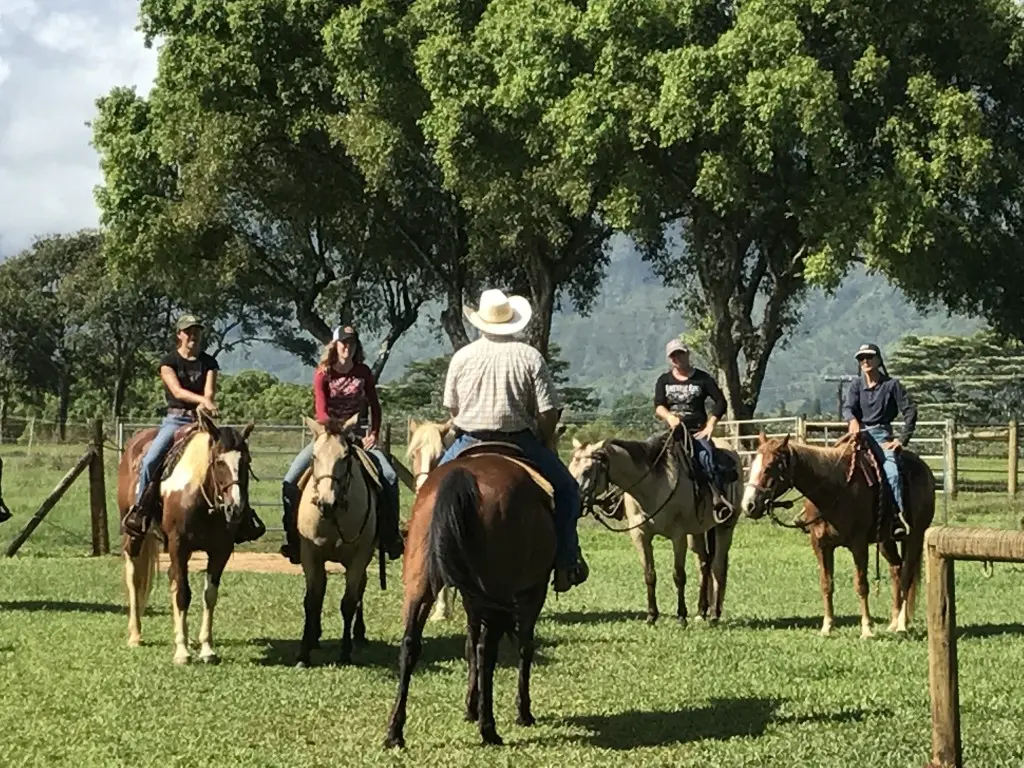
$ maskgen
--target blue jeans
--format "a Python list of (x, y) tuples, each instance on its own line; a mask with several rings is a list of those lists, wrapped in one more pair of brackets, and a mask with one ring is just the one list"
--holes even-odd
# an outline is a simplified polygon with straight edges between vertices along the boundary
[(900, 482), (899, 469), (897, 464), (896, 451), (882, 447), (883, 443), (893, 440), (893, 433), (890, 425), (876, 425), (862, 429), (871, 439), (876, 456), (882, 461), (883, 471), (897, 508), (900, 512), (904, 511)]
[(713, 483), (720, 492), (724, 494), (725, 490), (723, 481), (715, 465), (714, 456), (714, 452), (715, 448), (711, 439), (707, 438), (700, 439), (694, 438), (693, 441), (694, 451), (696, 460), (708, 482)]
[(136, 491), (135, 500), (136, 506), (140, 503), (145, 490), (155, 478), (155, 470), (162, 460), (171, 446), (176, 433), (180, 428), (191, 424), (195, 420), (182, 416), (166, 416), (162, 422), (141, 463), (139, 475), (139, 483)]
[[(560, 568), (572, 568), (579, 560), (579, 547), (576, 523), (581, 511), (580, 493), (578, 484), (556, 453), (546, 446), (531, 432), (527, 430), (514, 433), (503, 433), (494, 437), (518, 445), (526, 458), (536, 464), (540, 472), (553, 486), (556, 536), (556, 566)], [(449, 447), (439, 462), (439, 466), (453, 460), (462, 451), (479, 441), (473, 437), (463, 434)]]
[[(297, 506), (299, 499), (298, 484), (304, 472), (312, 465), (313, 445), (311, 441), (298, 453), (284, 477), (282, 493), (286, 509), (285, 514), (287, 518), (289, 505), (293, 503)], [(397, 514), (399, 507), (399, 494), (397, 474), (385, 455), (380, 449), (376, 447), (367, 451), (374, 460), (381, 477), (386, 495), (385, 502), (391, 505), (391, 509)]]

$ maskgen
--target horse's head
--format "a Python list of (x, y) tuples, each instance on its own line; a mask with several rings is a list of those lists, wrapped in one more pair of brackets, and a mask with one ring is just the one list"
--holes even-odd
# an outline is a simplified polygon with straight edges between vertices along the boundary
[(254, 422), (250, 421), (241, 431), (229, 426), (218, 426), (208, 414), (200, 410), (198, 414), (200, 431), (206, 435), (210, 446), (208, 469), (203, 487), (203, 491), (211, 508), (223, 511), (229, 521), (237, 519), (249, 504), (248, 486), (251, 468), (251, 459), (247, 441), (254, 428)]
[(741, 504), (742, 511), (751, 518), (758, 519), (766, 513), (773, 502), (793, 486), (793, 454), (789, 444), (789, 436), (779, 439), (767, 439), (763, 432), (759, 434), (758, 449), (752, 461)]
[(351, 430), (358, 422), (358, 413), (344, 423), (333, 419), (323, 424), (307, 417), (306, 422), (314, 437), (312, 469), (312, 479), (314, 499), (321, 512), (330, 509), (347, 500), (349, 487), (354, 470), (352, 464), (353, 456), (352, 447), (354, 439)]
[(435, 467), (447, 448), (454, 442), (455, 435), (451, 421), (442, 424), (428, 421), (420, 423), (411, 419), (408, 424), (408, 443), (406, 454), (414, 474), (416, 491), (422, 486), (431, 470)]
[(608, 469), (609, 460), (604, 441), (591, 444), (582, 443), (574, 437), (573, 442), (573, 450), (570, 457), (569, 468), (570, 473), (576, 480), (579, 485), (585, 509), (595, 499), (607, 491), (610, 483)]

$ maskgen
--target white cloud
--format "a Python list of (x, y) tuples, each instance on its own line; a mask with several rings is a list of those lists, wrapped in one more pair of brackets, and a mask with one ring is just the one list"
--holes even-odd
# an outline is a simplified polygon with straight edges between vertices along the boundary
[(156, 52), (144, 47), (141, 34), (136, 32), (138, 0), (47, 0), (45, 4), (26, 0), (0, 0), (0, 256), (28, 245), (34, 235), (68, 231), (97, 224), (98, 216), (93, 197), (93, 187), (101, 181), (96, 153), (89, 144), (91, 136), (87, 122), (94, 118), (96, 100), (118, 85), (135, 85), (140, 93), (148, 92), (156, 72)]

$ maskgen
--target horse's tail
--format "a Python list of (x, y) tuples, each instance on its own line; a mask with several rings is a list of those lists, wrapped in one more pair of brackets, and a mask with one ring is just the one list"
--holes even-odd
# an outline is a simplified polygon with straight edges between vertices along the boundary
[(428, 535), (427, 573), (432, 589), (436, 595), (443, 586), (453, 586), (468, 600), (480, 606), (510, 612), (512, 606), (487, 594), (474, 561), (480, 554), (482, 528), (479, 523), (480, 493), (474, 476), (466, 469), (458, 467), (448, 472), (441, 481), (435, 499)]

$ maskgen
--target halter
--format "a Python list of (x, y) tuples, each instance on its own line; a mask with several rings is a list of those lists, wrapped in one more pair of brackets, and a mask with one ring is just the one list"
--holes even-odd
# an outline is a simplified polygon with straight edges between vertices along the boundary
[[(224, 500), (224, 494), (230, 489), (237, 486), (241, 489), (242, 472), (240, 470), (238, 478), (223, 485), (218, 484), (215, 469), (218, 458), (215, 450), (211, 450), (209, 462), (206, 473), (206, 480), (200, 486), (200, 491), (210, 511), (224, 511), (228, 508)], [(245, 471), (247, 475), (258, 482), (259, 478), (255, 474), (248, 459), (247, 446), (245, 450), (239, 449), (239, 453), (246, 459)], [(213, 486), (213, 499), (211, 499), (206, 489), (207, 482), (211, 482)], [(218, 440), (214, 440), (214, 446), (218, 444)], [(248, 503), (248, 497), (244, 502)]]
[[(353, 476), (354, 447), (350, 442), (343, 461), (345, 466), (344, 475), (339, 479), (333, 470), (337, 467), (338, 461), (334, 462), (331, 473), (326, 475), (317, 475), (314, 471), (310, 479), (313, 484), (313, 502), (320, 506), (319, 485), (321, 480), (343, 481), (339, 491), (335, 493), (335, 501), (326, 509), (335, 513), (347, 509), (349, 493)], [(352, 540), (346, 540), (339, 526), (338, 535), (341, 544), (346, 545), (354, 543), (361, 537), (369, 521), (370, 503), (368, 499), (363, 518), (358, 532)]]

